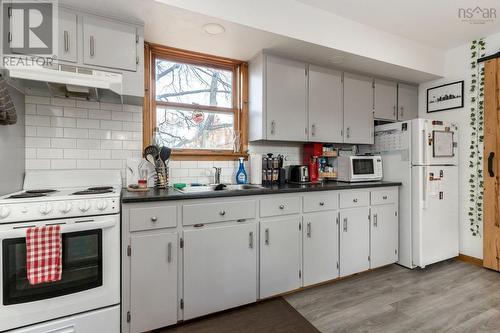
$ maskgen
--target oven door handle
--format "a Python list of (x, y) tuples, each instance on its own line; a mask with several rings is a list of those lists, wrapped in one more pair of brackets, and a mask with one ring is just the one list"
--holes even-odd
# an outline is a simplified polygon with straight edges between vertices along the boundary
[[(61, 233), (65, 233), (83, 231), (99, 229), (105, 229), (110, 228), (118, 224), (114, 219), (108, 219), (96, 222), (95, 220), (90, 218), (88, 219), (83, 219), (75, 220), (69, 223), (60, 224), (61, 226)], [(19, 226), (14, 226), (10, 229), (0, 231), (0, 239), (16, 238), (25, 237), (27, 229), (36, 225), (36, 223), (29, 223), (29, 222)], [(46, 225), (56, 224), (51, 222), (47, 220)]]

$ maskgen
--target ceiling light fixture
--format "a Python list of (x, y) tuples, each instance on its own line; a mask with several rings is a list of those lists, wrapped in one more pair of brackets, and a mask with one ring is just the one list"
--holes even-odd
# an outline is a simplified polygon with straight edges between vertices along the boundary
[(221, 25), (217, 23), (208, 23), (203, 26), (203, 31), (208, 34), (211, 35), (217, 35), (221, 34), (225, 32), (225, 28)]

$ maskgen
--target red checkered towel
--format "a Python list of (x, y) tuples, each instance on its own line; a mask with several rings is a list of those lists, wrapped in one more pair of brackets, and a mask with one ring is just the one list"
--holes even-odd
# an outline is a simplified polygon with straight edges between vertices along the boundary
[(62, 245), (60, 227), (59, 225), (53, 225), (49, 226), (28, 228), (26, 236), (27, 258), (27, 276), (30, 284), (32, 285), (49, 282), (53, 282), (61, 280), (62, 270)]

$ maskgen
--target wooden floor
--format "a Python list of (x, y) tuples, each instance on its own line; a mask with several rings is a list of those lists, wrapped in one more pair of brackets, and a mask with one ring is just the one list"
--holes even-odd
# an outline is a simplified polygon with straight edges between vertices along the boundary
[(491, 271), (457, 260), (450, 260), (427, 267), (425, 270), (409, 270), (396, 265), (389, 266), (330, 284), (308, 289), (284, 298), (321, 332), (496, 332), (500, 332), (500, 273)]

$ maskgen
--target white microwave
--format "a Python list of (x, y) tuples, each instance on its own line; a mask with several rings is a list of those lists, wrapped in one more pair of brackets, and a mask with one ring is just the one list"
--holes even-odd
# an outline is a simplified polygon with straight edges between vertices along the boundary
[(382, 160), (381, 156), (338, 156), (338, 176), (336, 180), (345, 182), (381, 181), (383, 177), (382, 164)]

